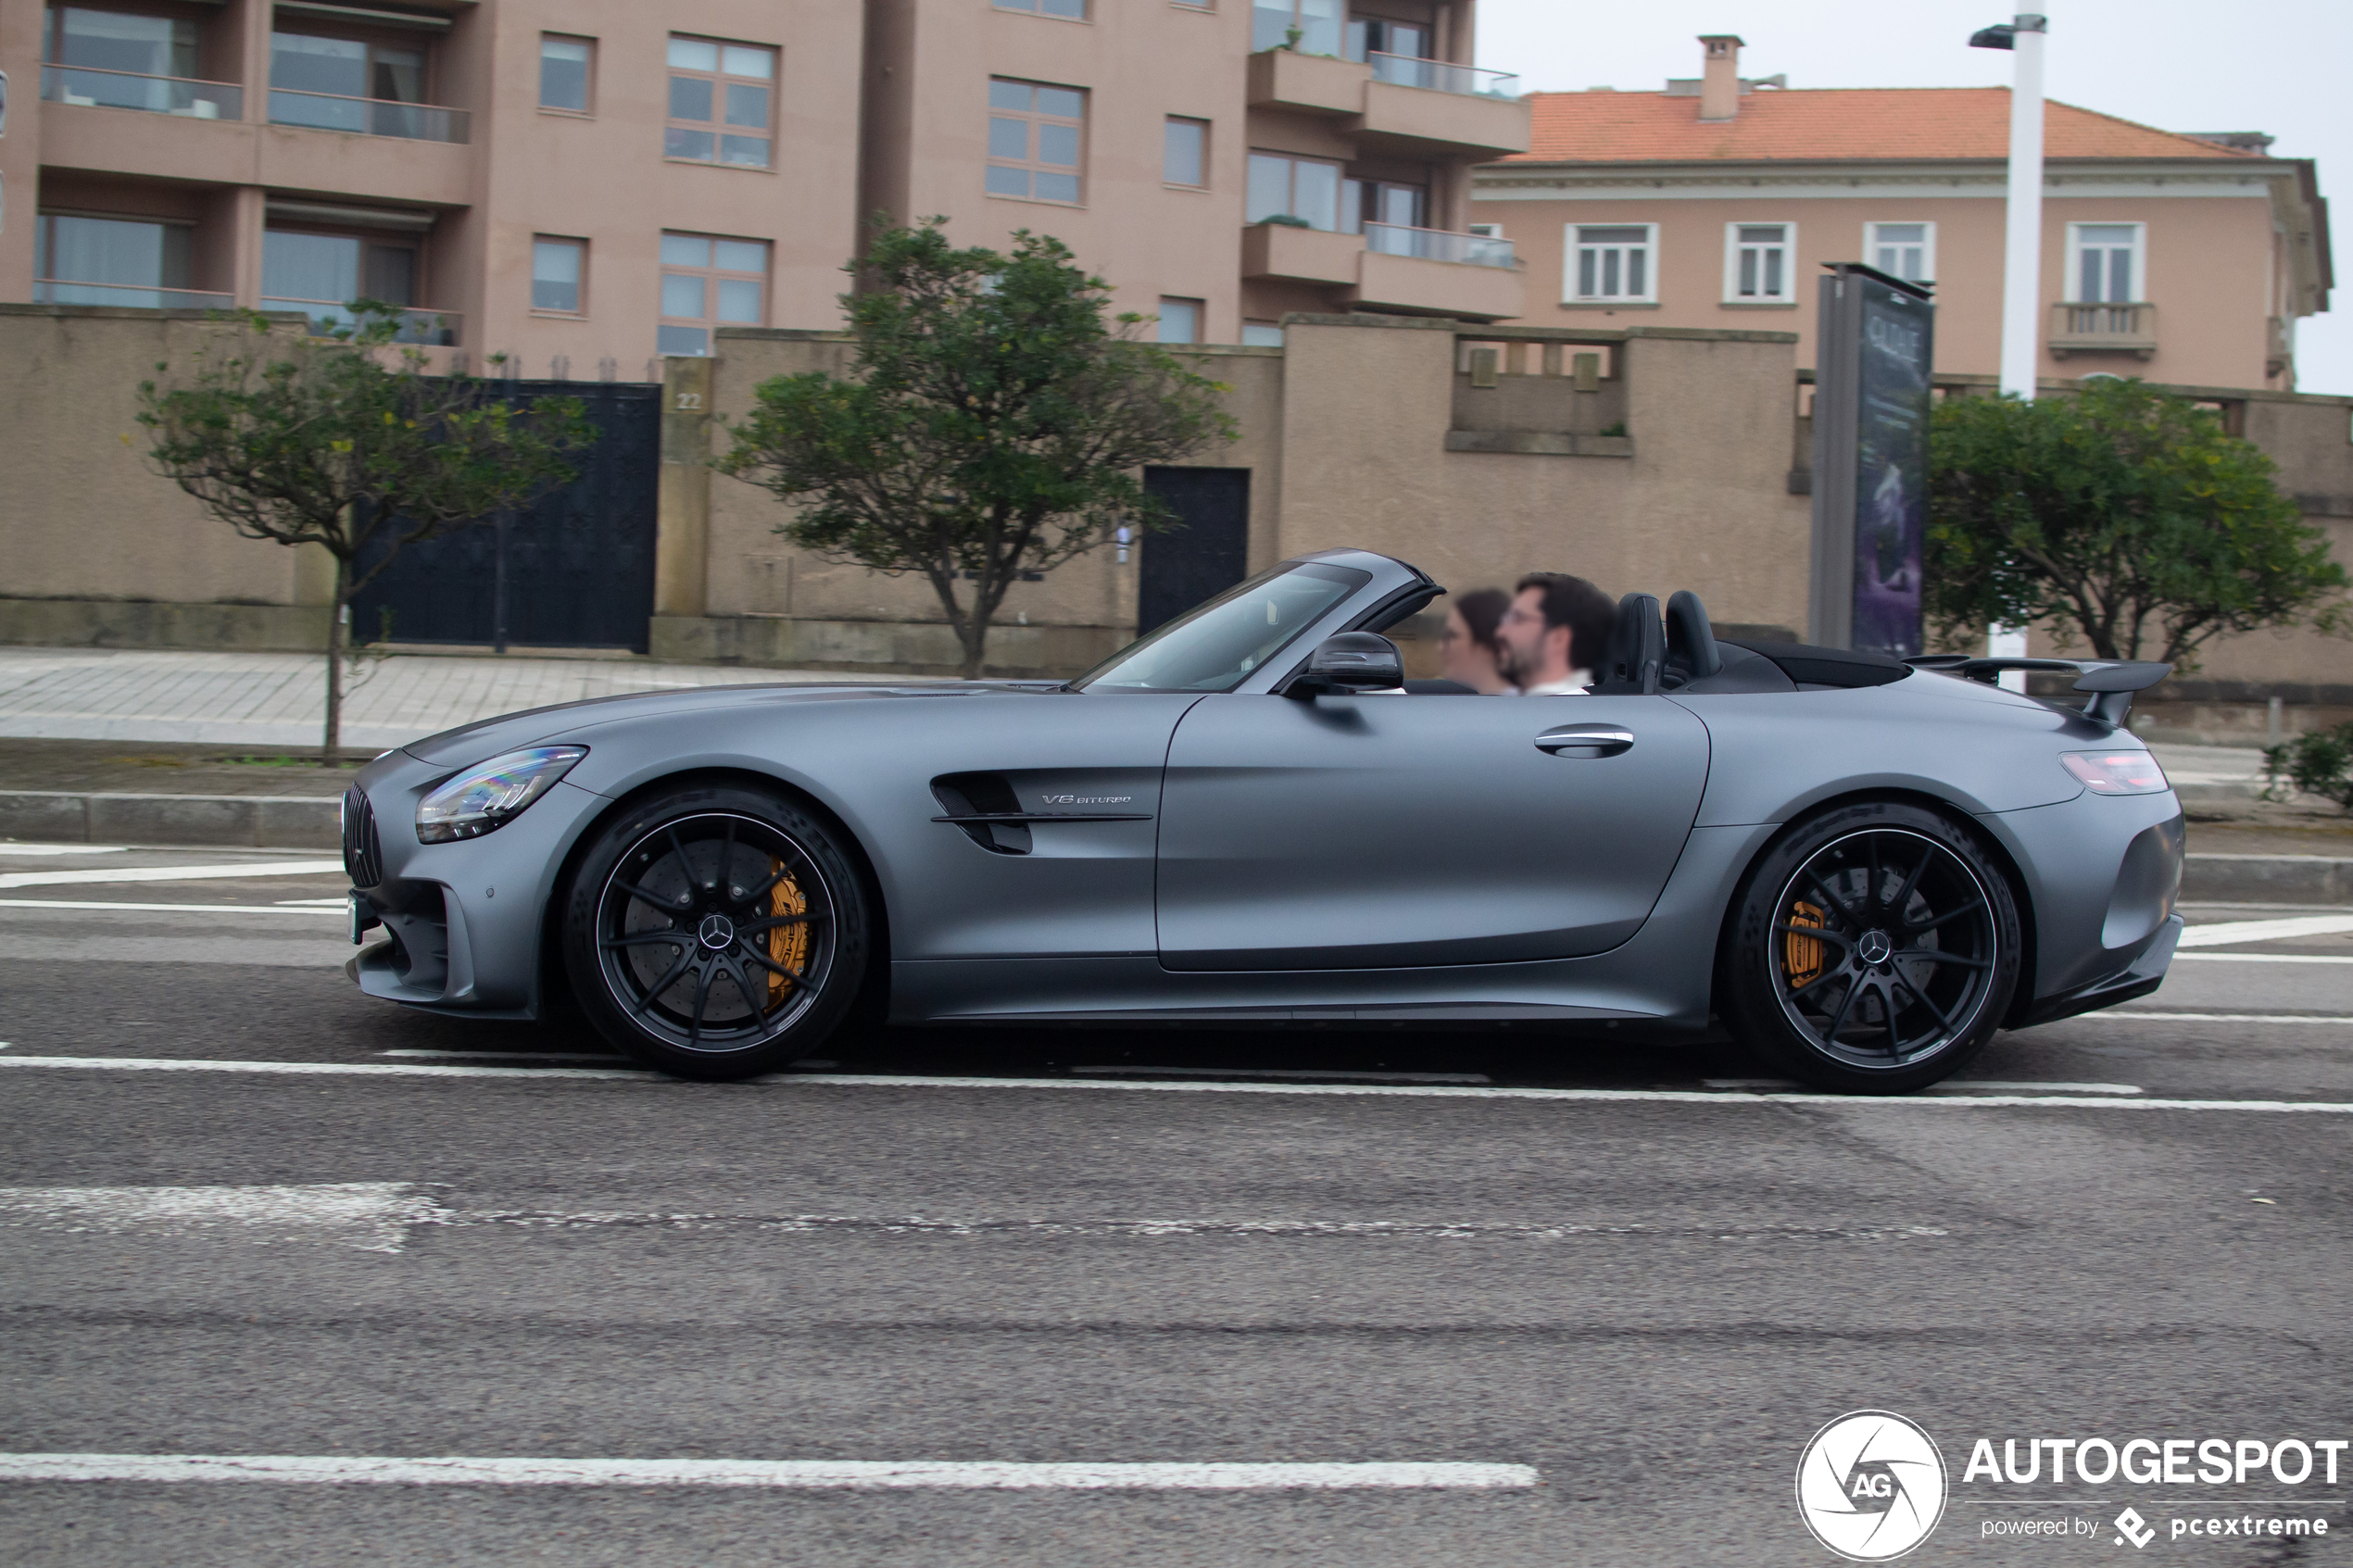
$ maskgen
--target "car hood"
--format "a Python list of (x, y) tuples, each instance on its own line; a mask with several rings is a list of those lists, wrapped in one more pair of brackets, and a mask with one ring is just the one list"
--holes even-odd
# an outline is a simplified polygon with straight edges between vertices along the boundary
[(736, 709), (846, 702), (885, 703), (912, 696), (978, 696), (1000, 691), (1038, 688), (992, 684), (942, 683), (921, 686), (755, 684), (714, 686), (591, 698), (494, 717), (425, 737), (400, 748), (419, 760), (436, 767), (462, 766), (524, 746), (565, 739), (594, 745), (590, 732), (640, 717)]

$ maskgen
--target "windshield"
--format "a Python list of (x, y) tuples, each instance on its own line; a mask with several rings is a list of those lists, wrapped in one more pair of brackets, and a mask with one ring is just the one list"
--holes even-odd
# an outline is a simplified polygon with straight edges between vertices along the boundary
[(1133, 644), (1071, 684), (1080, 690), (1219, 693), (1228, 691), (1280, 652), (1297, 635), (1370, 581), (1367, 571), (1316, 563), (1288, 563), (1239, 584)]

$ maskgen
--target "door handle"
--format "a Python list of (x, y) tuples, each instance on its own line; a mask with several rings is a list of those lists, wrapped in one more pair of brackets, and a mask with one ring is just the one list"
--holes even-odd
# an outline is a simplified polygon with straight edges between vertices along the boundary
[(1573, 724), (1555, 727), (1540, 734), (1534, 743), (1539, 749), (1554, 756), (1591, 759), (1619, 755), (1629, 749), (1636, 740), (1634, 734), (1627, 729), (1608, 724)]

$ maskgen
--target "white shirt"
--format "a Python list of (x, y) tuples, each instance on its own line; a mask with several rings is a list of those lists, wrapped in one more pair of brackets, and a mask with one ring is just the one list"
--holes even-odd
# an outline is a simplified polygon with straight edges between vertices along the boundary
[(1585, 688), (1593, 684), (1594, 677), (1589, 670), (1573, 670), (1563, 681), (1532, 684), (1521, 689), (1520, 696), (1588, 695)]

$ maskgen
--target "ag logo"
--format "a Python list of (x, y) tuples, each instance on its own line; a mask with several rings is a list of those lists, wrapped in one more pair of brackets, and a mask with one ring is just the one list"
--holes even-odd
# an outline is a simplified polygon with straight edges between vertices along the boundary
[(1888, 1411), (1857, 1411), (1835, 1419), (1817, 1433), (1806, 1448), (1797, 1472), (1796, 1491), (1800, 1512), (1811, 1533), (1830, 1550), (1853, 1562), (1878, 1562), (1903, 1556), (1924, 1540), (1937, 1524), (1946, 1499), (1946, 1474), (1940, 1452), (1924, 1430), (1906, 1418)]

